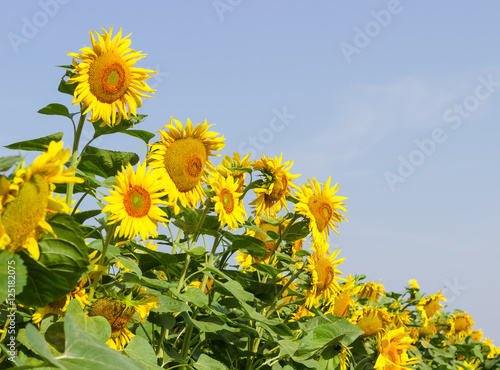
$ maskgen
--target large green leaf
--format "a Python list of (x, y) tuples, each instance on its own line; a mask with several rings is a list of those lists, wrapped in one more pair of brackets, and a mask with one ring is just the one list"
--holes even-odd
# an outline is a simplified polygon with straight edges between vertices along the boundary
[(46, 152), (47, 148), (51, 141), (57, 141), (57, 142), (61, 140), (63, 136), (63, 132), (59, 132), (54, 134), (39, 138), (25, 141), (18, 142), (5, 146), (5, 147), (9, 149), (31, 151), (39, 151)]
[(228, 368), (223, 364), (216, 360), (204, 354), (201, 354), (197, 361), (194, 365), (195, 369), (200, 370), (223, 370)]
[(0, 280), (3, 284), (0, 284), (0, 302), (4, 302), (7, 298), (10, 302), (14, 302), (14, 298), (22, 292), (27, 282), (27, 270), (20, 255), (4, 251), (0, 255)]
[(138, 154), (126, 152), (120, 152), (96, 148), (89, 146), (82, 154), (78, 169), (84, 172), (100, 176), (104, 178), (107, 178), (111, 176), (115, 176), (117, 172), (121, 170), (122, 166), (126, 166), (129, 162), (134, 166), (139, 160)]
[(71, 119), (71, 116), (69, 112), (67, 107), (61, 104), (55, 103), (51, 104), (50, 104), (43, 108), (38, 111), (38, 113), (48, 115), (58, 115), (66, 117)]
[(40, 259), (36, 261), (31, 256), (24, 252), (20, 254), (28, 270), (27, 284), (22, 293), (18, 295), (19, 302), (27, 306), (36, 307), (44, 307), (49, 303), (61, 298), (72, 290), (87, 271), (88, 261), (88, 248), (83, 240), (83, 236), (76, 221), (66, 214), (57, 214), (47, 218), (57, 237), (47, 232), (38, 243), (41, 251)]
[(111, 327), (109, 323), (105, 317), (99, 316), (90, 317), (86, 315), (83, 311), (81, 304), (77, 299), (72, 299), (68, 305), (66, 314), (72, 315), (79, 327), (84, 330), (95, 338), (104, 343), (110, 338), (111, 334)]
[(155, 352), (147, 340), (138, 335), (137, 335), (131, 339), (131, 340), (123, 351), (127, 356), (147, 366), (151, 366), (156, 369), (156, 356)]
[(127, 130), (121, 131), (121, 133), (126, 134), (130, 136), (138, 138), (142, 140), (147, 144), (148, 144), (151, 139), (155, 137), (155, 134), (142, 130), (129, 130), (131, 129)]
[(101, 136), (106, 135), (112, 134), (118, 132), (122, 132), (130, 128), (143, 121), (147, 116), (145, 115), (137, 115), (137, 117), (131, 116), (129, 120), (123, 119), (118, 125), (112, 126), (106, 126), (108, 125), (101, 126), (102, 120), (97, 121), (92, 123), (95, 131), (94, 135), (94, 139)]

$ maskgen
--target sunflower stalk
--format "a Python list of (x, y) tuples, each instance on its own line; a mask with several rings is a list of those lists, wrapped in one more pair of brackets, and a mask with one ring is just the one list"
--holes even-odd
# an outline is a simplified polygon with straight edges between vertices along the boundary
[[(72, 153), (70, 168), (76, 168), (78, 164), (78, 149), (82, 131), (85, 121), (86, 115), (82, 111), (80, 118), (77, 129), (76, 129), (74, 137)], [(68, 207), (71, 207), (72, 195), (73, 197), (74, 183), (67, 183), (67, 194), (66, 199)], [(80, 108), (83, 110), (83, 107)]]
[[(106, 237), (105, 241), (103, 245), (102, 252), (100, 259), (98, 263), (98, 266), (104, 266), (104, 264), (107, 252), (108, 246), (109, 246), (114, 234), (116, 227), (116, 223), (112, 224), (111, 224), (106, 235)], [(89, 301), (92, 301), (97, 285), (101, 277), (103, 270), (99, 269), (94, 280), (93, 279), (92, 284), (89, 291)]]

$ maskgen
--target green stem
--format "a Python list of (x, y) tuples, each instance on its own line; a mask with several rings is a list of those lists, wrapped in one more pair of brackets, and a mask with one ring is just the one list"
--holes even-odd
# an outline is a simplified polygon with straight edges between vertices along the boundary
[[(76, 168), (78, 163), (78, 148), (81, 135), (85, 121), (86, 116), (85, 114), (81, 114), (78, 126), (75, 135), (73, 143), (73, 147), (70, 168)], [(67, 185), (67, 194), (66, 198), (68, 206), (72, 207), (71, 206), (71, 202), (73, 194), (74, 184), (69, 182)]]
[[(98, 266), (104, 266), (107, 250), (115, 232), (116, 224), (112, 224), (109, 228), (106, 237), (105, 241), (103, 245), (102, 252), (100, 259), (98, 263)], [(91, 285), (89, 293), (89, 301), (92, 301), (94, 294), (96, 288), (101, 276), (103, 271), (99, 269), (96, 276)]]
[(164, 327), (162, 327), (159, 339), (157, 345), (156, 350), (155, 352), (157, 357), (158, 357), (162, 348), (162, 346), (163, 340), (167, 334), (167, 329)]

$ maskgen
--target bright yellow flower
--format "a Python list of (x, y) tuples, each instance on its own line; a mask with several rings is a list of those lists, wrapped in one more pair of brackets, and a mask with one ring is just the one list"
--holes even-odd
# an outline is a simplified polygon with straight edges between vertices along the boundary
[(237, 191), (238, 193), (242, 193), (246, 184), (244, 180), (248, 172), (234, 168), (243, 168), (250, 169), (251, 167), (250, 154), (247, 154), (245, 157), (241, 158), (240, 154), (236, 152), (233, 152), (233, 157), (225, 155), (221, 162), (216, 169), (223, 177), (228, 177), (230, 174), (239, 185)]
[(330, 177), (321, 190), (321, 185), (314, 177), (313, 180), (309, 180), (310, 184), (302, 185), (302, 187), (295, 195), (299, 202), (296, 205), (295, 211), (307, 217), (310, 221), (309, 227), (313, 234), (313, 238), (327, 240), (329, 236), (329, 230), (331, 229), (337, 233), (336, 226), (337, 228), (339, 223), (346, 219), (339, 211), (347, 212), (343, 200), (348, 199), (345, 197), (335, 196), (340, 186), (337, 184), (330, 188)]
[(354, 300), (353, 296), (357, 294), (359, 287), (355, 285), (355, 282), (351, 275), (347, 275), (347, 280), (344, 284), (340, 285), (340, 289), (339, 293), (332, 302), (332, 303), (327, 312), (327, 313), (342, 317), (346, 317), (349, 310), (354, 304)]
[(493, 342), (491, 339), (487, 338), (483, 341), (483, 346), (488, 346), (490, 350), (489, 354), (488, 354), (487, 358), (491, 359), (492, 358), (496, 358), (499, 354), (500, 356), (500, 347), (496, 347), (492, 342)]
[(411, 289), (419, 290), (420, 289), (418, 284), (416, 280), (414, 279), (413, 279), (408, 282), (410, 285)]
[(46, 222), (45, 217), (48, 213), (67, 213), (69, 209), (65, 202), (53, 197), (54, 183), (83, 183), (82, 179), (74, 177), (75, 168), (64, 169), (64, 165), (69, 159), (71, 154), (69, 149), (64, 150), (62, 142), (52, 142), (47, 146), (47, 150), (34, 160), (33, 164), (26, 168), (17, 170), (11, 184), (4, 177), (0, 177), (0, 250), (7, 250), (13, 252), (18, 252), (24, 248), (37, 260), (40, 254), (37, 241), (43, 231), (53, 233), (51, 226)]
[(371, 300), (376, 300), (378, 301), (380, 297), (385, 295), (385, 288), (380, 282), (376, 283), (370, 281), (361, 285), (357, 296), (359, 300), (360, 299), (365, 298)]
[(122, 28), (113, 38), (111, 26), (109, 33), (102, 28), (103, 34), (99, 34), (94, 31), (90, 33), (92, 47), (86, 47), (80, 50), (81, 54), (75, 53), (68, 53), (68, 55), (80, 60), (78, 64), (73, 58), (74, 76), (68, 80), (68, 83), (77, 83), (74, 95), (73, 104), (82, 104), (85, 113), (92, 111), (89, 121), (94, 122), (103, 119), (102, 125), (114, 126), (120, 123), (122, 118), (129, 119), (131, 114), (136, 115), (136, 108), (142, 105), (141, 97), (152, 97), (146, 94), (155, 92), (143, 81), (150, 78), (149, 74), (158, 72), (134, 67), (135, 63), (146, 55), (129, 48), (131, 42), (128, 36), (122, 38)]
[(316, 315), (312, 312), (308, 310), (306, 306), (300, 306), (297, 311), (294, 315), (292, 320), (295, 321), (296, 321), (303, 317), (312, 317)]
[(447, 324), (449, 325), (449, 331), (445, 334), (449, 338), (453, 336), (459, 339), (463, 339), (466, 335), (472, 332), (472, 328), (474, 325), (473, 318), (465, 312), (460, 311), (452, 315), (452, 317), (448, 320)]
[(158, 206), (169, 204), (159, 198), (167, 195), (163, 190), (162, 182), (158, 172), (150, 169), (146, 169), (146, 162), (139, 164), (135, 173), (130, 163), (128, 163), (126, 168), (122, 166), (122, 171), (116, 175), (117, 186), (113, 186), (116, 190), (110, 190), (110, 196), (103, 198), (103, 201), (110, 203), (103, 208), (103, 212), (110, 212), (111, 214), (108, 220), (108, 224), (120, 223), (117, 233), (121, 236), (131, 239), (139, 235), (143, 239), (147, 239), (149, 235), (157, 238), (157, 222), (168, 222), (166, 215)]
[(161, 173), (163, 177), (163, 186), (173, 207), (174, 213), (179, 214), (181, 210), (178, 204), (178, 200), (183, 207), (194, 208), (206, 197), (202, 187), (203, 178), (206, 173), (206, 167), (211, 166), (209, 157), (218, 155), (211, 152), (224, 148), (224, 137), (215, 137), (219, 134), (207, 130), (213, 125), (208, 126), (206, 120), (193, 128), (192, 123), (188, 117), (186, 128), (178, 121), (171, 118), (170, 124), (164, 127), (167, 131), (159, 130), (161, 143), (152, 144), (152, 151), (148, 158), (151, 162), (150, 166)]
[(483, 337), (483, 333), (481, 329), (476, 330), (472, 331), (470, 336), (472, 340), (477, 341), (481, 341)]
[(254, 207), (255, 216), (259, 216), (265, 213), (269, 217), (274, 216), (284, 208), (288, 211), (288, 209), (286, 197), (291, 195), (291, 189), (296, 187), (291, 181), (301, 175), (291, 175), (289, 171), (293, 164), (293, 161), (288, 161), (282, 164), (282, 153), (280, 157), (270, 158), (263, 155), (261, 160), (256, 160), (253, 165), (253, 169), (262, 173), (264, 183), (263, 187), (254, 189), (257, 198), (249, 204)]
[(379, 354), (374, 368), (382, 370), (397, 369), (410, 369), (404, 366), (415, 364), (421, 362), (418, 357), (409, 358), (407, 352), (409, 348), (414, 348), (412, 345), (413, 339), (406, 333), (404, 328), (398, 328), (400, 329), (390, 330), (386, 332), (378, 338), (378, 348)]
[(218, 173), (214, 173), (210, 178), (209, 182), (216, 195), (211, 199), (215, 202), (215, 211), (218, 215), (219, 221), (221, 226), (228, 225), (229, 230), (234, 230), (238, 229), (238, 223), (244, 223), (244, 221), (247, 216), (243, 203), (240, 199), (242, 193), (238, 193), (238, 184), (231, 175), (224, 177)]
[(328, 245), (325, 244), (321, 247), (317, 247), (313, 255), (308, 257), (308, 263), (307, 270), (311, 273), (312, 277), (311, 287), (306, 293), (306, 307), (317, 306), (323, 297), (325, 305), (330, 303), (332, 299), (335, 299), (340, 292), (340, 286), (338, 281), (343, 280), (337, 277), (342, 274), (336, 267), (343, 262), (346, 258), (336, 259), (341, 250), (335, 249), (331, 256), (328, 250)]
[(422, 317), (423, 321), (423, 325), (426, 326), (431, 318), (436, 314), (440, 315), (439, 309), (445, 307), (439, 303), (446, 300), (445, 296), (441, 295), (441, 291), (439, 291), (438, 294), (434, 294), (426, 298), (422, 298), (417, 305), (416, 309), (421, 312)]
[(355, 311), (349, 321), (355, 325), (360, 329), (364, 331), (362, 337), (366, 337), (371, 336), (376, 334), (387, 327), (387, 325), (391, 323), (391, 319), (389, 314), (386, 308), (377, 308), (372, 306), (370, 307), (364, 307)]
[(479, 365), (478, 363), (473, 361), (469, 362), (464, 360), (462, 366), (457, 364), (457, 369), (460, 370), (475, 370), (478, 366)]

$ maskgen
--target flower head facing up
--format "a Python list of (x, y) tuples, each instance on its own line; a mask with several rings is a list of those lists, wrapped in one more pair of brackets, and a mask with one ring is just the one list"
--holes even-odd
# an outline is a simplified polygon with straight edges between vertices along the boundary
[(335, 228), (346, 218), (338, 211), (346, 212), (345, 205), (342, 201), (348, 198), (335, 195), (339, 189), (339, 185), (337, 184), (330, 188), (330, 177), (321, 190), (321, 185), (314, 177), (313, 180), (309, 180), (309, 184), (303, 186), (295, 195), (299, 201), (296, 205), (295, 211), (307, 217), (310, 221), (309, 227), (313, 234), (313, 238), (327, 240), (329, 236), (329, 230), (331, 229), (338, 233)]
[(397, 369), (410, 369), (404, 366), (415, 364), (421, 361), (418, 357), (409, 358), (407, 353), (408, 349), (415, 348), (412, 346), (413, 340), (406, 332), (404, 328), (398, 328), (400, 329), (390, 330), (379, 336), (378, 341), (378, 348), (379, 354), (374, 368), (382, 370)]
[(217, 155), (212, 153), (221, 149), (225, 146), (223, 137), (217, 137), (217, 133), (208, 131), (210, 127), (205, 121), (194, 127), (188, 118), (186, 127), (183, 127), (182, 123), (172, 118), (170, 124), (163, 128), (169, 131), (159, 130), (161, 143), (153, 144), (151, 153), (148, 158), (151, 162), (150, 166), (161, 173), (163, 177), (163, 184), (169, 200), (173, 204), (174, 214), (179, 214), (181, 209), (178, 204), (178, 200), (183, 207), (194, 208), (205, 196), (202, 186), (203, 177), (206, 173), (206, 168), (211, 165), (209, 157)]
[(122, 171), (117, 174), (116, 178), (117, 186), (114, 186), (115, 190), (110, 191), (110, 196), (103, 198), (103, 201), (110, 203), (103, 208), (103, 212), (109, 211), (111, 214), (108, 220), (108, 224), (120, 223), (120, 227), (117, 231), (119, 235), (131, 239), (139, 235), (145, 240), (150, 234), (154, 237), (158, 236), (157, 227), (157, 222), (167, 222), (166, 215), (157, 205), (168, 205), (168, 203), (160, 199), (167, 194), (162, 191), (162, 185), (160, 180), (159, 173), (146, 168), (146, 163), (139, 164), (135, 173), (130, 162), (126, 167), (122, 167)]
[(218, 173), (216, 173), (210, 178), (209, 182), (215, 194), (212, 199), (215, 203), (215, 212), (218, 214), (220, 225), (223, 226), (227, 224), (230, 230), (234, 230), (238, 229), (238, 223), (243, 223), (245, 218), (247, 217), (243, 203), (240, 199), (242, 194), (238, 192), (238, 184), (231, 175), (224, 177)]
[(142, 105), (141, 97), (152, 97), (146, 94), (155, 92), (143, 81), (158, 72), (134, 67), (135, 63), (146, 55), (129, 48), (131, 42), (128, 36), (122, 38), (122, 29), (113, 38), (111, 26), (109, 33), (102, 28), (103, 34), (99, 34), (94, 31), (90, 33), (92, 47), (87, 47), (80, 50), (81, 54), (75, 53), (68, 53), (68, 55), (82, 61), (78, 63), (73, 59), (74, 75), (67, 83), (77, 83), (74, 94), (73, 104), (83, 104), (84, 113), (92, 111), (90, 121), (95, 122), (102, 119), (104, 125), (113, 126), (119, 124), (123, 118), (129, 119), (131, 114), (136, 115), (136, 108)]
[(293, 164), (293, 161), (288, 161), (282, 164), (282, 155), (273, 159), (263, 155), (261, 160), (256, 160), (253, 165), (253, 169), (261, 172), (263, 177), (263, 187), (254, 189), (257, 198), (250, 203), (254, 208), (255, 215), (259, 216), (265, 213), (267, 217), (274, 216), (284, 208), (288, 211), (286, 196), (291, 195), (291, 188), (297, 188), (291, 181), (301, 175), (292, 175), (289, 171)]

